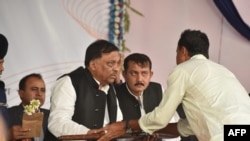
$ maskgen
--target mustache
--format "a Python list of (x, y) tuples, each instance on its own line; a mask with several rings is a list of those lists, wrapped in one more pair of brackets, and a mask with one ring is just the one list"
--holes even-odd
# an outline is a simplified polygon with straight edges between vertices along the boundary
[(136, 86), (140, 86), (138, 85), (144, 86), (144, 84), (139, 82), (134, 85)]

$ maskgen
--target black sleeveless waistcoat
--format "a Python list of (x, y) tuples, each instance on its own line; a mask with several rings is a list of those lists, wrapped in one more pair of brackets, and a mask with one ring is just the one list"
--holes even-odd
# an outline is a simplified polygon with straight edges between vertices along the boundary
[[(105, 112), (106, 98), (106, 94), (102, 91), (98, 89), (99, 86), (93, 78), (90, 72), (82, 67), (80, 67), (68, 74), (63, 75), (62, 77), (66, 75), (70, 77), (73, 86), (76, 92), (76, 96), (77, 96), (75, 104), (75, 110), (72, 119), (74, 121), (85, 126), (90, 129), (94, 129), (103, 127), (104, 116)], [(110, 85), (110, 88), (108, 92), (112, 99), (110, 104), (112, 108), (108, 109), (110, 113), (109, 114), (110, 121), (111, 123), (116, 121), (117, 109), (116, 97), (115, 92), (113, 85)], [(45, 139), (49, 141), (57, 141), (57, 140), (50, 132), (46, 132)]]
[[(123, 84), (115, 86), (117, 94), (118, 99), (119, 101), (119, 105), (123, 114), (123, 116), (124, 120), (137, 119), (141, 117), (140, 109), (140, 105), (138, 101), (135, 97), (130, 94), (126, 86), (126, 83), (123, 83)], [(143, 95), (143, 103), (144, 109), (146, 113), (150, 112), (157, 106), (158, 106), (162, 98), (162, 88), (160, 84), (159, 83), (151, 82), (150, 82), (149, 86), (144, 90)]]

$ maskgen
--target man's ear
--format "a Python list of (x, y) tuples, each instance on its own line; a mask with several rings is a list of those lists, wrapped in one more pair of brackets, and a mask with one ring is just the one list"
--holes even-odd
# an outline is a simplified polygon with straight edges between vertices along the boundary
[(24, 90), (18, 90), (19, 97), (22, 99), (24, 96)]
[(96, 70), (96, 64), (95, 60), (91, 60), (93, 61), (90, 61), (89, 65), (89, 69), (92, 70)]
[(124, 69), (122, 72), (122, 75), (125, 80), (126, 73)]
[(182, 46), (180, 49), (182, 54), (186, 54), (187, 50), (185, 46)]
[(189, 53), (186, 47), (184, 45), (181, 49), (182, 54), (186, 57), (184, 58), (188, 58), (189, 59), (190, 58)]
[(150, 79), (152, 77), (154, 73), (152, 72), (154, 71), (150, 71)]

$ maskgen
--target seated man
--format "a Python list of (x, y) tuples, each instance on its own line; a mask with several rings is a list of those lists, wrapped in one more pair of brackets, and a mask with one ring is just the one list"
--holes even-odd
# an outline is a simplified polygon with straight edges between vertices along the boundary
[[(124, 63), (124, 70), (122, 74), (126, 82), (119, 85), (116, 85), (117, 96), (119, 101), (119, 104), (123, 114), (124, 120), (128, 120), (137, 119), (146, 114), (147, 113), (151, 112), (154, 108), (158, 106), (162, 99), (163, 91), (163, 90), (162, 86), (158, 83), (154, 82), (150, 82), (153, 72), (151, 71), (152, 67), (152, 65), (151, 61), (149, 57), (143, 54), (137, 53), (133, 53), (135, 54), (131, 54), (125, 58)], [(171, 118), (171, 122), (177, 122), (179, 118), (178, 114), (174, 112), (174, 115), (172, 119)], [(168, 140), (176, 141), (181, 139), (177, 137), (178, 138), (168, 139), (163, 139), (170, 141)]]
[(59, 136), (69, 135), (86, 134), (90, 129), (94, 129), (99, 128), (105, 126), (110, 123), (122, 120), (122, 114), (120, 110), (118, 101), (116, 97), (115, 92), (113, 85), (120, 67), (121, 59), (118, 48), (113, 44), (105, 40), (96, 40), (88, 46), (85, 55), (85, 67), (81, 66), (70, 72), (60, 77), (56, 82), (52, 90), (51, 99), (49, 122), (48, 127), (49, 131), (46, 133), (45, 138), (46, 141), (57, 141)]
[[(40, 106), (44, 105), (46, 89), (45, 87), (45, 83), (41, 75), (40, 74), (32, 73), (22, 78), (20, 82), (19, 83), (19, 88), (18, 93), (20, 97), (21, 101), (21, 104), (8, 108), (8, 110), (10, 118), (11, 128), (10, 139), (14, 140), (25, 139), (26, 139), (25, 133), (29, 132), (30, 130), (29, 129), (25, 129), (21, 127), (24, 110), (24, 105), (29, 105), (31, 100), (36, 99), (34, 100), (39, 100), (41, 104)], [(49, 110), (41, 108), (40, 107), (40, 112), (44, 112), (43, 124), (43, 128), (41, 136), (37, 138), (36, 136), (33, 141), (43, 141), (45, 131), (46, 131), (48, 123)]]

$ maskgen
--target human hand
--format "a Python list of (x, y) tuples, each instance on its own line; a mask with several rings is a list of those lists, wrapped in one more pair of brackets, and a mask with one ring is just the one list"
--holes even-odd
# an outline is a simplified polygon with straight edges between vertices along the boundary
[(157, 134), (149, 135), (145, 136), (142, 141), (156, 141), (157, 140), (159, 135), (156, 133)]
[(13, 141), (14, 140), (22, 139), (22, 141), (31, 141), (31, 139), (26, 137), (28, 136), (27, 135), (29, 131), (30, 133), (30, 129), (26, 129), (21, 127), (21, 125), (15, 125), (11, 127), (10, 133), (10, 137)]
[(122, 53), (120, 53), (120, 60), (118, 65), (119, 69), (117, 73), (116, 79), (115, 79), (114, 83), (117, 84), (121, 84), (122, 82), (121, 76), (123, 69), (123, 65), (124, 61), (123, 63), (124, 59), (124, 54)]
[(99, 129), (95, 129), (89, 130), (87, 134), (104, 134), (96, 141), (108, 141), (118, 137), (125, 134), (125, 122), (115, 122), (117, 123), (113, 123), (109, 125), (108, 125), (105, 127)]
[(32, 139), (30, 138), (28, 139), (22, 139), (22, 141), (32, 141)]

